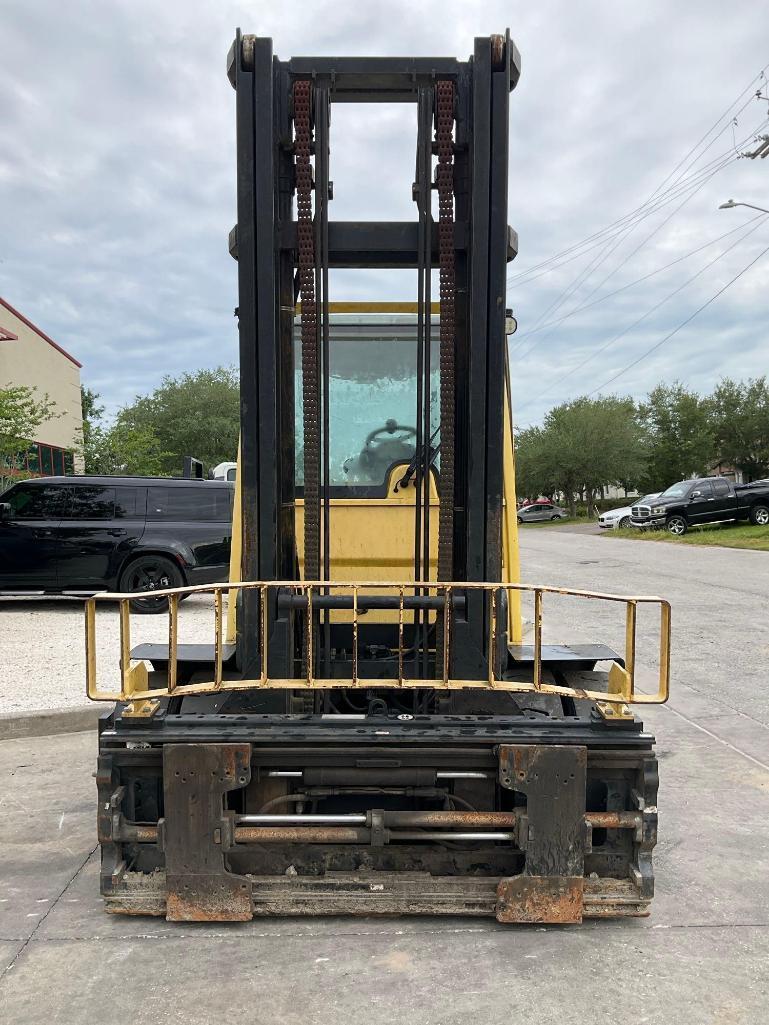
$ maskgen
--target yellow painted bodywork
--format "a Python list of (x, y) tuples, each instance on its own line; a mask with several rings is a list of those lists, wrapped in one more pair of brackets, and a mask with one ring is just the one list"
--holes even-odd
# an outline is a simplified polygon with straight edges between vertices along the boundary
[[(379, 498), (333, 498), (330, 502), (331, 579), (342, 582), (390, 580), (413, 581), (415, 502), (416, 489), (412, 485), (405, 488), (396, 487), (405, 469), (404, 464), (391, 470), (386, 496)], [(520, 583), (520, 570), (512, 435), (509, 403), (505, 401), (504, 472), (504, 499), (502, 525), (503, 566), (501, 583)], [(230, 573), (230, 582), (241, 581), (242, 534), (240, 518), (241, 500), (240, 473), (236, 477)], [(437, 564), (437, 535), (439, 500), (434, 477), (430, 474), (430, 570), (427, 579), (435, 580)], [(521, 643), (522, 632), (519, 593), (510, 592), (508, 633), (512, 643)], [(296, 501), (296, 535), (301, 579), (304, 579), (303, 551), (304, 525), (304, 501), (299, 497)], [(236, 634), (235, 601), (231, 599), (228, 604), (226, 640), (233, 642)], [(397, 622), (397, 612), (381, 612), (376, 615), (379, 622)], [(349, 621), (351, 613), (333, 613), (333, 621)]]
[[(331, 498), (330, 531), (331, 559), (330, 578), (342, 582), (390, 580), (413, 581), (415, 506), (416, 488), (396, 489), (397, 483), (403, 475), (405, 465), (392, 468), (386, 496), (381, 498)], [(520, 572), (512, 417), (508, 386), (505, 390), (503, 456), (502, 577), (499, 583), (520, 583)], [(412, 302), (335, 302), (329, 304), (329, 313), (354, 315), (379, 314), (416, 314), (419, 306)], [(229, 579), (233, 583), (242, 579), (241, 478), (238, 471), (235, 488), (233, 529)], [(427, 579), (435, 580), (437, 565), (437, 533), (439, 500), (434, 477), (430, 474), (430, 564)], [(512, 643), (522, 643), (521, 601), (519, 592), (509, 592), (509, 612), (508, 635)], [(303, 579), (304, 503), (300, 497), (296, 502), (296, 535), (301, 578)], [(226, 640), (233, 643), (236, 634), (235, 601), (232, 595), (228, 604)], [(379, 612), (377, 622), (397, 621), (397, 613)], [(350, 620), (350, 613), (333, 613), (335, 621)], [(441, 306), (434, 301), (430, 313), (439, 315)]]

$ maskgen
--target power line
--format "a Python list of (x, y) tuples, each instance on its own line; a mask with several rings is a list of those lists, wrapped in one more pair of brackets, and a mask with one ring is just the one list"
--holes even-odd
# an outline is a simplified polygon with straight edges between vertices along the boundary
[[(707, 138), (725, 118), (729, 117), (731, 121), (724, 125), (715, 137), (696, 159), (698, 160), (723, 132), (727, 130), (729, 126), (750, 104), (755, 98), (755, 93), (751, 92), (750, 96), (737, 113), (731, 114), (732, 109), (746, 93), (750, 92), (757, 81), (764, 77), (766, 69), (769, 68), (769, 63), (761, 70), (726, 109), (722, 115), (715, 121), (711, 127), (689, 151), (674, 169), (662, 185), (668, 181), (688, 158), (697, 151)], [(696, 160), (687, 165), (691, 167)]]
[[(754, 225), (681, 284), (656, 303), (639, 318), (601, 345), (578, 364), (552, 383), (531, 401), (537, 401), (558, 385), (572, 376), (593, 359), (635, 328), (710, 268), (761, 227), (761, 222), (765, 221), (765, 215), (760, 215), (746, 223)], [(745, 228), (744, 223), (740, 228)]]
[[(592, 289), (585, 298), (589, 300), (603, 285), (651, 240), (696, 194), (721, 168), (717, 168), (696, 186), (653, 230), (629, 253), (621, 260), (619, 264)], [(535, 339), (526, 351), (519, 355), (519, 359), (527, 357), (535, 347), (552, 335), (554, 328), (541, 338)], [(627, 237), (629, 231), (615, 244), (614, 249)], [(524, 340), (528, 340), (531, 332), (526, 332)], [(607, 256), (612, 254), (607, 252)]]
[[(702, 179), (667, 216), (615, 269), (603, 278), (585, 298), (590, 299), (615, 272), (619, 269), (680, 211), (685, 204), (722, 168), (719, 166)], [(589, 275), (595, 269), (609, 257), (644, 218), (640, 218), (636, 223), (632, 224), (619, 235), (612, 247), (606, 250), (588, 266), (587, 273), (583, 273), (561, 296), (558, 302), (552, 303), (545, 312), (545, 314), (558, 309), (577, 289)], [(552, 330), (542, 338), (535, 339), (526, 351), (518, 357), (524, 358), (541, 342), (546, 340), (552, 334)], [(520, 343), (527, 342), (531, 333), (527, 330)], [(539, 325), (539, 319), (535, 324), (536, 329)]]
[(586, 302), (582, 305), (554, 320), (527, 331), (527, 337), (561, 324), (566, 320), (611, 298), (671, 268), (728, 237), (743, 230), (746, 224), (750, 224), (764, 216), (762, 213), (726, 232), (646, 274), (623, 285), (613, 291), (599, 297), (591, 302)]
[[(689, 190), (698, 187), (701, 182), (711, 176), (713, 172), (721, 169), (739, 158), (731, 146), (691, 174), (688, 178), (680, 178), (668, 189), (651, 202), (648, 201), (594, 234), (528, 269), (508, 276), (508, 286), (526, 284), (559, 268), (600, 246), (609, 238), (624, 230), (629, 223), (638, 223), (682, 196)], [(743, 146), (759, 132), (769, 124), (769, 118), (764, 118), (736, 145)]]
[(588, 393), (588, 397), (592, 396), (617, 380), (669, 340), (718, 298), (764, 256), (769, 250), (769, 246), (767, 246), (737, 274), (711, 297), (667, 335), (644, 352), (615, 375), (596, 389)]
[(726, 117), (731, 117), (731, 121), (722, 127), (716, 136), (694, 160), (690, 160), (684, 171), (676, 180), (671, 188), (681, 181), (687, 170), (692, 167), (713, 144), (719, 136), (730, 127), (734, 118), (738, 117), (755, 98), (753, 93), (736, 113), (732, 114), (732, 109), (752, 88), (756, 81), (765, 77), (765, 73), (769, 65), (768, 63), (753, 79), (700, 139), (692, 147), (654, 191), (645, 204), (600, 231), (553, 256), (526, 271), (511, 276), (509, 280), (517, 280), (521, 277), (571, 252), (576, 248), (581, 248), (596, 237), (605, 233), (620, 223), (626, 218), (641, 211), (700, 147)]
[[(715, 165), (724, 166), (736, 158), (732, 149), (724, 152), (693, 174), (686, 180), (667, 191), (656, 199), (653, 204), (645, 203), (641, 205), (592, 235), (528, 269), (508, 277), (508, 284), (521, 283), (521, 279), (541, 276), (549, 271), (542, 270), (558, 260), (557, 266), (561, 266), (588, 251), (602, 244), (607, 236), (612, 236), (623, 229), (628, 222), (644, 218), (684, 193), (712, 170)], [(535, 274), (536, 270), (542, 273)]]
[[(711, 127), (677, 164), (667, 177), (655, 191), (652, 196), (661, 189), (676, 172), (700, 146), (705, 140), (715, 129), (722, 120), (727, 117), (736, 118), (752, 101), (756, 97), (753, 93), (736, 114), (731, 114), (732, 109), (747, 93), (751, 91), (756, 82), (766, 78), (766, 70), (769, 69), (769, 64), (766, 64), (760, 71), (743, 90), (733, 102), (729, 105), (721, 116), (715, 121)], [(722, 134), (729, 126), (727, 123), (721, 130), (716, 138)], [(687, 167), (691, 167), (696, 161), (691, 161)], [(711, 141), (706, 149), (715, 142), (715, 139)], [(550, 259), (554, 259), (563, 254), (556, 254), (556, 256)], [(677, 181), (680, 181), (682, 176), (678, 177)], [(587, 241), (596, 236), (591, 236)], [(571, 250), (567, 250), (563, 252), (568, 252)], [(576, 244), (581, 246), (581, 243)], [(609, 225), (611, 228), (613, 225)]]
[[(621, 331), (612, 338), (603, 346), (599, 348), (592, 356), (580, 363), (578, 367), (574, 367), (574, 371), (578, 370), (587, 363), (600, 353), (613, 342), (624, 336), (629, 331), (655, 311), (661, 303), (666, 301), (674, 296), (710, 267), (738, 245), (744, 239), (751, 235), (761, 226), (757, 222), (755, 228), (741, 236), (709, 262), (705, 263), (702, 268), (666, 296), (661, 302), (657, 303), (638, 320), (629, 327)], [(524, 360), (532, 353), (537, 344), (545, 340), (549, 335), (544, 335), (543, 337), (534, 339), (525, 352), (518, 356), (519, 361)], [(751, 224), (762, 219), (761, 213), (758, 217), (754, 217), (746, 223)], [(744, 228), (746, 224), (740, 224), (740, 229)], [(568, 377), (569, 373), (564, 376)], [(550, 331), (552, 333), (555, 328)]]

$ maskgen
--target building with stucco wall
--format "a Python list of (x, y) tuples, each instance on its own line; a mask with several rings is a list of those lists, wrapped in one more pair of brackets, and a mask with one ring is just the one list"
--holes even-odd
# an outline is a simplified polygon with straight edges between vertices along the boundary
[(26, 386), (35, 390), (37, 399), (47, 394), (55, 404), (55, 416), (41, 424), (29, 452), (20, 454), (18, 469), (37, 475), (44, 475), (83, 472), (82, 447), (82, 414), (80, 376), (81, 363), (0, 296), (0, 388)]

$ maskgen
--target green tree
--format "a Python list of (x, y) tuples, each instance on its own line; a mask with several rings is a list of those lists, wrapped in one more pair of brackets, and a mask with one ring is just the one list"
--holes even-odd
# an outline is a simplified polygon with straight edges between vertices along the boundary
[(670, 385), (660, 384), (649, 393), (645, 402), (639, 406), (639, 416), (646, 432), (648, 459), (641, 486), (645, 492), (659, 491), (679, 480), (707, 473), (714, 460), (713, 433), (709, 402), (676, 381)]
[(102, 466), (104, 444), (107, 433), (102, 422), (105, 407), (99, 404), (99, 394), (87, 387), (81, 385), (82, 433), (82, 452), (86, 473), (105, 473), (110, 472)]
[(577, 497), (586, 496), (589, 516), (593, 514), (595, 498), (602, 487), (613, 484), (632, 484), (642, 475), (645, 462), (643, 431), (639, 423), (634, 403), (628, 398), (609, 396), (595, 399), (582, 397), (554, 408), (545, 417), (541, 427), (530, 428), (520, 433), (517, 438), (516, 461), (520, 493), (532, 498), (537, 494), (551, 495), (556, 492), (562, 493), (572, 515), (576, 515)]
[(769, 475), (769, 388), (766, 377), (737, 382), (728, 378), (722, 379), (708, 401), (715, 445), (715, 461), (731, 465), (743, 473), (747, 481), (758, 479)]
[(15, 469), (19, 455), (24, 453), (34, 441), (39, 427), (42, 423), (59, 415), (55, 411), (55, 402), (46, 394), (41, 398), (37, 397), (35, 389), (25, 386), (9, 386), (0, 389), (0, 490), (4, 489), (11, 481), (11, 472)]
[[(171, 475), (181, 473), (184, 455), (193, 455), (209, 466), (236, 456), (240, 423), (239, 380), (235, 368), (220, 368), (187, 373), (176, 379), (165, 377), (158, 389), (146, 396), (137, 396), (134, 402), (120, 410), (111, 433), (114, 450), (116, 441), (125, 446), (123, 454), (130, 467), (137, 467), (139, 458), (158, 466), (157, 472)], [(132, 469), (126, 472), (151, 472), (146, 469), (140, 470)]]
[(539, 427), (531, 427), (515, 433), (515, 454), (516, 492), (519, 498), (534, 500), (540, 495), (551, 496), (556, 489), (550, 477), (550, 468), (545, 461), (547, 440), (543, 429)]
[[(147, 426), (128, 427), (118, 422), (102, 435), (95, 450), (94, 468), (88, 472), (107, 474), (119, 474), (145, 476), (168, 476), (169, 453), (165, 452), (155, 434)], [(180, 465), (176, 470), (177, 474), (182, 470)]]

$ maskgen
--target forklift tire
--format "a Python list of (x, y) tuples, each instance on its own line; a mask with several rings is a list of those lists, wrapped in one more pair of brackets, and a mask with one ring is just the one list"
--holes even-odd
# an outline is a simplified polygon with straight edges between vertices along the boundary
[(666, 522), (666, 529), (672, 534), (676, 536), (682, 536), (687, 532), (688, 526), (686, 518), (681, 515), (675, 515), (668, 518)]
[[(184, 586), (185, 581), (179, 568), (168, 558), (158, 555), (147, 554), (139, 556), (128, 563), (120, 575), (119, 587), (122, 592), (150, 592), (155, 589), (164, 589)], [(140, 614), (156, 614), (168, 612), (168, 598), (137, 597), (130, 602), (131, 611)]]
[(769, 505), (761, 504), (757, 504), (752, 507), (750, 511), (750, 520), (753, 525), (762, 526), (769, 526)]

